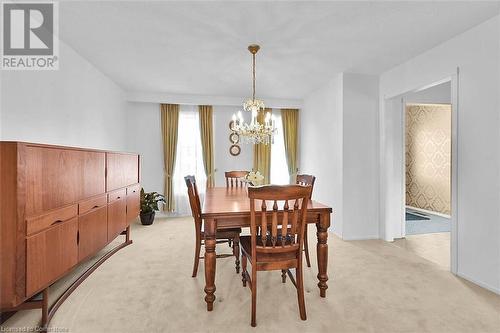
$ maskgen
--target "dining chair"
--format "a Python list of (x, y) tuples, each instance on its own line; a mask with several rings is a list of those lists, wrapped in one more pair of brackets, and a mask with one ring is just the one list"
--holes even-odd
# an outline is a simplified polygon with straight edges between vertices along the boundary
[[(297, 290), (300, 318), (306, 321), (306, 313), (304, 295), (302, 263), (302, 253), (308, 201), (311, 195), (312, 186), (294, 185), (268, 185), (248, 188), (248, 195), (250, 199), (250, 236), (241, 236), (240, 241), (242, 256), (242, 280), (244, 288), (248, 282), (252, 295), (251, 326), (256, 327), (257, 271), (280, 270), (287, 273)], [(251, 277), (247, 270), (247, 261), (251, 262)], [(295, 267), (296, 280), (289, 270)]]
[[(296, 176), (296, 184), (303, 185), (309, 185), (312, 187), (311, 191), (311, 195), (314, 188), (314, 185), (316, 177), (312, 175), (304, 174), (300, 174)], [(304, 249), (306, 261), (308, 267), (311, 267), (309, 254), (308, 239), (308, 225), (307, 223), (305, 227), (304, 240)]]
[[(187, 187), (189, 200), (193, 218), (194, 218), (195, 230), (195, 250), (194, 263), (192, 277), (196, 277), (198, 269), (199, 261), (200, 259), (204, 259), (204, 257), (200, 256), (201, 246), (204, 245), (204, 236), (203, 225), (201, 215), (201, 205), (195, 177), (193, 176), (186, 176), (184, 177)], [(237, 275), (240, 271), (240, 259), (239, 236), (241, 232), (241, 228), (235, 228), (231, 229), (225, 229), (216, 232), (216, 243), (233, 243), (232, 250), (233, 248), (233, 254), (219, 254), (215, 257), (220, 258), (235, 256), (235, 266)]]
[(235, 187), (240, 187), (247, 186), (245, 185), (248, 184), (240, 179), (248, 175), (249, 171), (228, 171), (226, 172), (225, 173), (226, 183), (226, 187), (232, 187), (237, 186)]

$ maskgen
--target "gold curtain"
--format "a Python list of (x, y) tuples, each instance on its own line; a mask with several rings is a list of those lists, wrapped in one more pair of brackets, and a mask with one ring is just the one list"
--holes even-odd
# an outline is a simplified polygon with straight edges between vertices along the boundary
[(205, 172), (207, 179), (207, 187), (211, 187), (215, 186), (214, 175), (214, 164), (213, 141), (213, 122), (212, 120), (213, 110), (212, 106), (208, 105), (199, 105), (200, 130), (203, 159)]
[(160, 107), (163, 145), (164, 159), (164, 176), (165, 180), (164, 189), (165, 201), (166, 199), (165, 211), (169, 212), (173, 211), (175, 207), (173, 189), (173, 177), (176, 155), (178, 132), (179, 109), (179, 105), (173, 104), (161, 104)]
[(290, 183), (294, 184), (296, 180), (297, 171), (298, 171), (297, 165), (298, 143), (298, 115), (299, 110), (295, 109), (281, 109), (281, 113), (283, 129), (285, 151), (288, 167), (288, 171), (290, 178)]
[[(259, 171), (264, 177), (264, 184), (270, 183), (270, 177), (271, 155), (271, 144), (265, 145), (267, 144), (254, 144), (253, 167), (253, 171)], [(265, 111), (260, 111), (258, 114), (257, 119), (261, 124), (264, 123), (265, 118), (265, 114), (268, 112), (272, 113), (272, 109), (267, 109), (266, 107)]]

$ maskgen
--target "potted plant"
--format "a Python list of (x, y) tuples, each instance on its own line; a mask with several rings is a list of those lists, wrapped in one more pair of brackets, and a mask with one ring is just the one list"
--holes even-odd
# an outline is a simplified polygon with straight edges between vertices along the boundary
[(142, 225), (150, 225), (153, 223), (155, 216), (155, 211), (159, 211), (158, 203), (161, 202), (165, 203), (164, 196), (156, 192), (152, 192), (146, 193), (143, 188), (141, 188), (140, 201), (141, 210), (140, 211), (140, 217)]

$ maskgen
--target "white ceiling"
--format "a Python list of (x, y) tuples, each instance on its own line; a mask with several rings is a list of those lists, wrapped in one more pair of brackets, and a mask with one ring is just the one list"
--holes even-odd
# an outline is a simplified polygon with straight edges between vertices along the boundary
[(249, 96), (251, 86), (251, 58), (246, 48), (248, 44), (256, 42), (263, 46), (257, 57), (257, 95), (261, 97), (286, 98), (301, 98), (331, 78), (333, 74), (342, 71), (372, 74), (379, 74), (498, 14), (500, 2), (416, 2), (195, 2), (88, 2), (60, 2), (60, 33), (62, 40), (69, 44), (127, 91), (140, 91), (229, 96)]

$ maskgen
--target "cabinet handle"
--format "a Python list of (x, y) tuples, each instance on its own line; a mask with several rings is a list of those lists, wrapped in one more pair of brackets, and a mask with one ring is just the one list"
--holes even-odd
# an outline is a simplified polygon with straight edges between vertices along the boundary
[(50, 225), (55, 225), (56, 224), (64, 222), (61, 220), (57, 220), (55, 221)]
[(77, 232), (77, 246), (79, 243), (79, 229)]
[(121, 199), (121, 197), (119, 195), (116, 199), (119, 200), (117, 199)]
[(95, 209), (99, 207), (99, 205), (95, 205), (91, 208), (94, 209)]

